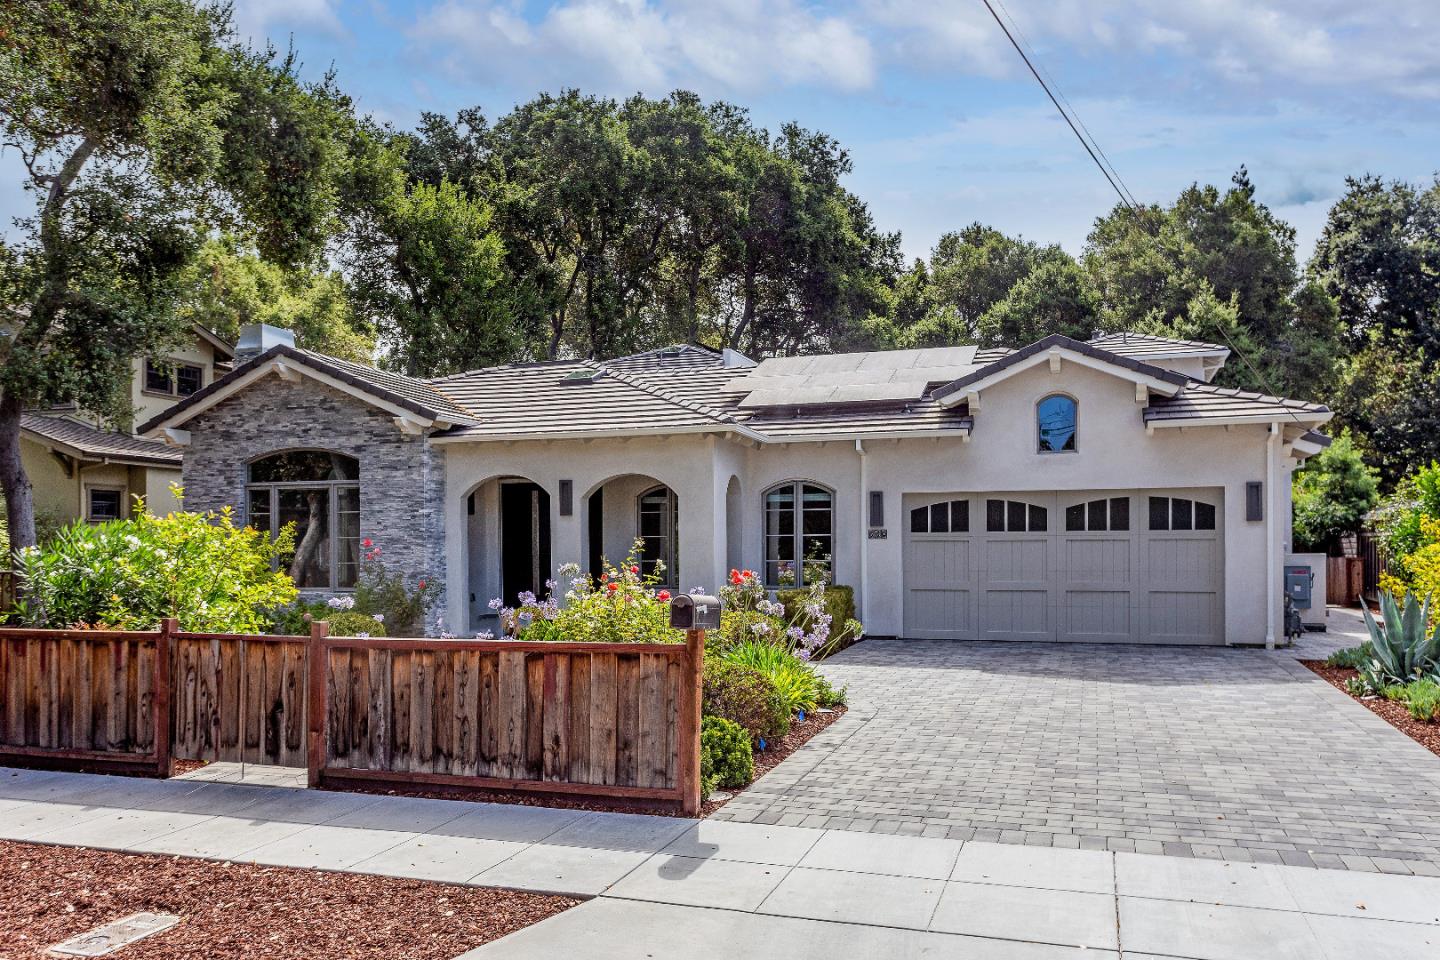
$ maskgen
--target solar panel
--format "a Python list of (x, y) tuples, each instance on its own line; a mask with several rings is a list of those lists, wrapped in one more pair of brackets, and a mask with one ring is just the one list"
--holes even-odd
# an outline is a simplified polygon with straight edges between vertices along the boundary
[(976, 347), (970, 346), (827, 355), (771, 358), (761, 362), (746, 375), (730, 381), (722, 388), (726, 393), (746, 395), (739, 405), (744, 408), (792, 405), (819, 405), (920, 399), (929, 384), (952, 381), (976, 369)]

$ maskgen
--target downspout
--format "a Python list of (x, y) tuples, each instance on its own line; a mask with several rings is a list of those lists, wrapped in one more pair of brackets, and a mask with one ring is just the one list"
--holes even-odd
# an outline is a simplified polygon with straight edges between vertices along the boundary
[(1264, 493), (1265, 499), (1266, 535), (1266, 570), (1265, 574), (1266, 590), (1266, 627), (1265, 646), (1267, 650), (1274, 650), (1276, 642), (1276, 600), (1275, 591), (1277, 570), (1274, 561), (1276, 499), (1274, 486), (1276, 470), (1276, 453), (1281, 436), (1280, 423), (1272, 422), (1269, 426), (1266, 448), (1266, 464)]
[(867, 518), (868, 500), (867, 456), (861, 439), (855, 439), (855, 449), (859, 462), (859, 508), (857, 512), (858, 522), (859, 577), (858, 591), (859, 595), (859, 608), (856, 615), (863, 621), (868, 614), (868, 538), (868, 522)]

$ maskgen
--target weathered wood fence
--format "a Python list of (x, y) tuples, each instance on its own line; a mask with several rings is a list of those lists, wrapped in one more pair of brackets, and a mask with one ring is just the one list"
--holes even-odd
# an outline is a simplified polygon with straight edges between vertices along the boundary
[(70, 766), (165, 775), (170, 769), (170, 715), (172, 622), (156, 632), (139, 632), (0, 629), (0, 761), (13, 757), (38, 765), (62, 767)]
[(704, 632), (691, 632), (685, 644), (549, 643), (328, 637), (325, 624), (314, 624), (310, 638), (183, 633), (169, 620), (156, 632), (0, 630), (0, 764), (9, 758), (53, 766), (169, 774), (174, 758), (307, 766), (311, 785), (445, 786), (670, 801), (693, 813), (699, 809), (699, 734)]

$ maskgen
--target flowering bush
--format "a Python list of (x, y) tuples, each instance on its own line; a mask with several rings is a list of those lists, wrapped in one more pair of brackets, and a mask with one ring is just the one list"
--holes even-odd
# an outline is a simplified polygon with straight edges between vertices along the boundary
[(357, 584), (353, 595), (355, 611), (370, 617), (380, 617), (391, 636), (420, 636), (427, 614), (435, 600), (440, 585), (432, 578), (420, 577), (412, 588), (405, 574), (389, 569), (382, 559), (382, 550), (371, 538), (360, 541), (364, 552)]
[(560, 568), (560, 577), (569, 580), (563, 603), (554, 595), (560, 584), (553, 580), (546, 582), (547, 594), (544, 600), (529, 592), (520, 595), (518, 607), (508, 607), (497, 597), (488, 605), (499, 614), (503, 632), (519, 639), (541, 641), (662, 643), (684, 643), (684, 633), (669, 626), (669, 591), (660, 586), (664, 566), (657, 563), (652, 573), (642, 576), (637, 543), (621, 566), (606, 563), (597, 578), (580, 572), (578, 565), (568, 563)]
[[(267, 626), (271, 611), (294, 601), (298, 591), (289, 576), (272, 568), (277, 557), (293, 549), (293, 531), (286, 529), (274, 540), (250, 527), (235, 527), (229, 507), (217, 513), (175, 512), (159, 518), (146, 513), (141, 500), (130, 518), (98, 524), (77, 521), (59, 532), (45, 547), (22, 550), (17, 559), (23, 599), (10, 614), (10, 620), (29, 626), (63, 628), (82, 624), (123, 629), (151, 629), (166, 617), (177, 617), (183, 630), (201, 632), (258, 632)], [(172, 487), (178, 500), (183, 493)]]

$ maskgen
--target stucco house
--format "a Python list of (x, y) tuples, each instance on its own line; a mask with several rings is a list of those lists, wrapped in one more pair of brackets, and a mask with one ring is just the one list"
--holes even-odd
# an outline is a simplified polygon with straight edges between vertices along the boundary
[(403, 569), (442, 580), (445, 628), (464, 634), (490, 625), (489, 598), (536, 590), (567, 560), (591, 570), (641, 537), (645, 563), (663, 560), (671, 586), (715, 588), (730, 567), (752, 567), (774, 586), (802, 583), (825, 566), (837, 582), (854, 586), (859, 613), (871, 634), (921, 638), (1193, 644), (1270, 644), (1282, 636), (1282, 568), (1289, 541), (1290, 472), (1330, 441), (1316, 429), (1332, 417), (1324, 406), (1215, 386), (1229, 350), (1212, 344), (1119, 334), (1084, 342), (1057, 335), (1015, 350), (961, 347), (751, 360), (732, 352), (683, 345), (603, 362), (580, 360), (508, 365), (432, 380), (415, 379), (276, 343), (143, 425), (143, 433), (183, 451), (184, 482), (194, 507), (232, 505), (251, 523), (270, 530), (293, 520), (304, 545), (296, 569), (306, 590), (344, 591), (355, 583), (360, 538), (370, 537)]
[(96, 522), (129, 516), (136, 496), (144, 497), (149, 510), (163, 514), (176, 506), (170, 487), (181, 480), (181, 452), (169, 445), (136, 435), (134, 427), (156, 416), (178, 401), (205, 388), (229, 370), (234, 351), (233, 345), (196, 323), (187, 339), (164, 356), (132, 360), (130, 396), (132, 415), (128, 423), (115, 428), (72, 405), (25, 411), (21, 424), (21, 457), (33, 487), (37, 511), (64, 522), (81, 518)]

